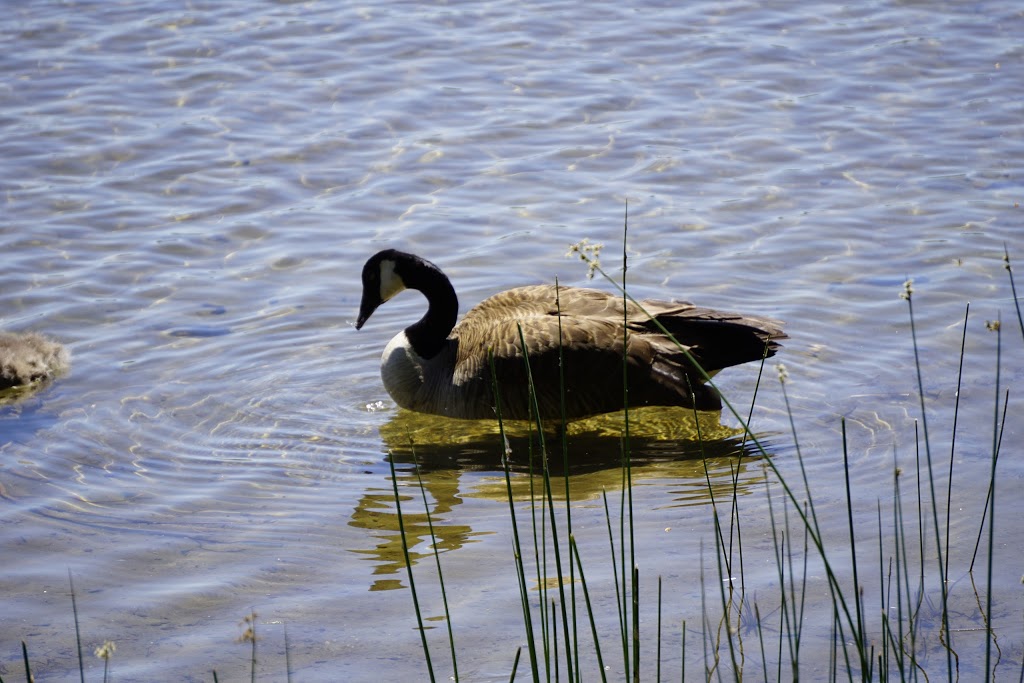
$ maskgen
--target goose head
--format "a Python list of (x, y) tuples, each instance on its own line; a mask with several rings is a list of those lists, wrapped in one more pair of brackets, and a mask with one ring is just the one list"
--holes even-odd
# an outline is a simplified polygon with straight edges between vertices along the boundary
[(379, 306), (407, 288), (402, 276), (398, 271), (398, 264), (400, 260), (405, 261), (404, 256), (409, 256), (395, 250), (390, 249), (378, 252), (365, 263), (362, 272), (362, 279), (363, 289), (359, 314), (355, 327), (359, 330)]
[(413, 351), (422, 358), (427, 359), (436, 355), (443, 347), (456, 322), (458, 311), (458, 300), (450, 281), (436, 265), (418, 256), (392, 249), (379, 252), (368, 259), (362, 271), (363, 289), (359, 314), (355, 328), (360, 329), (379, 306), (406, 289), (418, 290), (426, 296), (428, 303), (428, 311), (420, 320), (405, 329), (404, 333)]
[(406, 289), (414, 289), (424, 293), (429, 306), (422, 318), (393, 337), (382, 353), (381, 374), (386, 390), (400, 406), (416, 409), (420, 390), (430, 378), (446, 371), (441, 352), (450, 344), (448, 337), (455, 325), (458, 309), (457, 297), (449, 280), (437, 266), (417, 256), (391, 249), (376, 253), (365, 263), (362, 273), (363, 290), (356, 329), (360, 329), (379, 306)]

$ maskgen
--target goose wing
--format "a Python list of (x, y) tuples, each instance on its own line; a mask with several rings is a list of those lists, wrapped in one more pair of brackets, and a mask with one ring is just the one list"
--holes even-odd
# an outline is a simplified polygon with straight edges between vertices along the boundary
[(559, 287), (546, 286), (535, 286), (511, 289), (489, 298), (470, 311), (449, 337), (458, 343), (453, 383), (461, 384), (485, 372), (491, 354), (499, 365), (516, 358), (522, 364), (522, 351), (524, 347), (532, 361), (553, 353), (556, 359), (559, 348), (589, 353), (612, 352), (621, 360), (622, 327), (623, 323), (621, 300), (617, 306), (612, 296), (598, 290)]
[(589, 354), (609, 351), (621, 362), (624, 324), (630, 331), (629, 353), (640, 362), (664, 355), (674, 359), (682, 354), (681, 346), (692, 354), (706, 371), (711, 373), (730, 366), (760, 359), (766, 352), (769, 357), (778, 349), (778, 340), (786, 338), (781, 321), (699, 307), (687, 302), (644, 300), (639, 305), (603, 291), (584, 288), (559, 287), (548, 286), (536, 286), (512, 289), (487, 299), (471, 311), (451, 335), (462, 340), (456, 366), (456, 383), (479, 372), (478, 364), (486, 358), (486, 349), (490, 349), (496, 360), (520, 358), (523, 344), (532, 358), (561, 349)]
[[(555, 416), (561, 414), (563, 377), (566, 415), (576, 417), (622, 409), (622, 364), (624, 352), (632, 368), (630, 390), (638, 403), (674, 404), (684, 402), (690, 383), (684, 376), (685, 357), (675, 345), (662, 344), (662, 335), (651, 335), (633, 321), (624, 321), (622, 300), (598, 290), (560, 288), (556, 304), (554, 288), (541, 286), (508, 291), (489, 299), (469, 313), (451, 335), (456, 350), (452, 383), (468, 395), (492, 398), (491, 357), (503, 402), (503, 414), (509, 417), (526, 417), (529, 409), (528, 377), (523, 357), (523, 348), (530, 361), (530, 372), (542, 415)], [(626, 348), (624, 326), (631, 328)]]
[(661, 326), (676, 340), (683, 344), (709, 374), (725, 368), (771, 356), (779, 349), (778, 340), (788, 338), (782, 329), (783, 322), (766, 317), (745, 315), (695, 306), (691, 304), (650, 300), (640, 302), (653, 319), (644, 314), (642, 319), (632, 321), (635, 326), (660, 339), (659, 345), (666, 343), (676, 349), (671, 339), (662, 332)]
[(517, 288), (491, 297), (472, 310), (450, 335), (454, 359), (451, 383), (467, 396), (492, 401), (491, 356), (507, 417), (527, 417), (529, 410), (528, 376), (523, 359), (523, 348), (530, 359), (530, 373), (542, 414), (553, 416), (561, 414), (563, 377), (566, 415), (576, 417), (621, 409), (623, 400), (623, 357), (628, 361), (630, 405), (696, 405), (700, 409), (716, 409), (721, 406), (716, 393), (704, 385), (686, 351), (710, 374), (725, 367), (761, 358), (766, 349), (771, 356), (777, 346), (774, 340), (785, 337), (777, 321), (696, 307), (686, 302), (642, 301), (641, 306), (599, 290), (559, 287), (557, 303), (553, 286)]

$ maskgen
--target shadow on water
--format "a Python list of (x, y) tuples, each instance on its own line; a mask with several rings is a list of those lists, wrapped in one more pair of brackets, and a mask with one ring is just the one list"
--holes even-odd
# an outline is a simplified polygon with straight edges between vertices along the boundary
[[(508, 493), (502, 462), (503, 450), (496, 421), (466, 421), (401, 411), (380, 428), (383, 445), (397, 466), (405, 532), (413, 562), (432, 557), (431, 524), (439, 551), (456, 550), (493, 530), (473, 529), (457, 511), (468, 499), (506, 504)], [(744, 439), (742, 430), (722, 425), (720, 412), (695, 413), (684, 409), (647, 408), (630, 412), (631, 478), (634, 486), (655, 482), (669, 494), (665, 506), (697, 506), (731, 497), (734, 493), (746, 496), (764, 479), (760, 450)], [(556, 504), (564, 504), (567, 483), (573, 503), (597, 503), (605, 492), (614, 496), (623, 489), (623, 414), (605, 415), (572, 423), (566, 429), (568, 473), (563, 462), (561, 436), (557, 428), (545, 431), (545, 441), (550, 457), (551, 490)], [(377, 579), (371, 590), (400, 589), (404, 563), (390, 480), (364, 493), (349, 524), (372, 531), (379, 545), (371, 549), (354, 550), (376, 563), (374, 575), (395, 577)], [(527, 422), (505, 423), (510, 465), (512, 496), (526, 510), (543, 489), (540, 438)], [(420, 489), (420, 480), (430, 514), (429, 524)], [(758, 435), (763, 445), (769, 436)]]

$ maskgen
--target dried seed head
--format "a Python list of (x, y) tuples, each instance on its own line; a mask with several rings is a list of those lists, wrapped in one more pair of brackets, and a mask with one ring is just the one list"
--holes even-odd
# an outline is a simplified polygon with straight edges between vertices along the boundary
[(96, 648), (94, 652), (96, 657), (109, 661), (116, 649), (116, 644), (112, 641), (105, 641), (102, 646)]
[(903, 290), (900, 295), (900, 298), (910, 301), (913, 293), (913, 278), (908, 278), (903, 285)]
[(589, 239), (585, 238), (579, 242), (570, 246), (570, 248), (566, 255), (568, 257), (576, 255), (583, 261), (588, 264), (588, 278), (592, 279), (596, 270), (600, 268), (599, 254), (604, 245), (601, 243), (590, 243)]
[(784, 364), (780, 363), (776, 365), (778, 377), (781, 384), (785, 384), (788, 380), (788, 372)]

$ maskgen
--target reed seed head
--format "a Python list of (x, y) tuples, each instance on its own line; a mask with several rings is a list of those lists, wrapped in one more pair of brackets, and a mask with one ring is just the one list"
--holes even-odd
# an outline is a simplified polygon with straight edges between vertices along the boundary
[(111, 658), (116, 649), (116, 644), (112, 641), (105, 641), (102, 646), (96, 648), (94, 652), (97, 657), (107, 661)]
[(778, 378), (781, 384), (785, 384), (788, 380), (788, 372), (784, 364), (780, 363), (776, 365), (776, 367)]
[(910, 301), (913, 293), (913, 278), (908, 278), (903, 285), (903, 290), (900, 295), (900, 298)]
[(246, 628), (236, 642), (245, 643), (253, 643), (256, 641), (255, 622), (257, 615), (254, 611), (244, 618), (239, 624), (246, 627)]
[(599, 254), (604, 245), (601, 243), (590, 243), (589, 239), (586, 238), (572, 245), (566, 255), (568, 257), (577, 256), (584, 262), (588, 264), (588, 278), (592, 279), (595, 273), (600, 267)]

